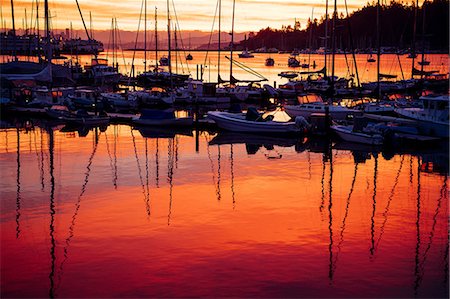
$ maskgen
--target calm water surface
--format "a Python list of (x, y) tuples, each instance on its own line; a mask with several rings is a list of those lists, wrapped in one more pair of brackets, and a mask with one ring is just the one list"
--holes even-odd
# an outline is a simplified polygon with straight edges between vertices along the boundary
[(106, 130), (91, 130), (84, 138), (77, 132), (65, 132), (59, 127), (31, 127), (27, 130), (12, 128), (0, 130), (1, 204), (1, 297), (316, 297), (448, 297), (448, 150), (413, 153), (389, 154), (369, 149), (357, 149), (347, 144), (334, 144), (331, 150), (322, 142), (304, 139), (283, 139), (231, 134), (212, 134), (194, 131), (184, 135), (171, 132), (140, 131), (124, 125), (109, 125)]

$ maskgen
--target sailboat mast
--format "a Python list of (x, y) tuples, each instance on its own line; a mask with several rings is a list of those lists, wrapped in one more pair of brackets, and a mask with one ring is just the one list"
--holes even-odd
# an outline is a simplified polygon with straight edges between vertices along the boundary
[(45, 28), (46, 52), (46, 58), (49, 64), (50, 62), (51, 64), (52, 54), (52, 48), (50, 42), (50, 32), (49, 15), (48, 4), (48, 0), (45, 0), (44, 2), (45, 16)]
[(220, 83), (220, 66), (221, 48), (221, 0), (217, 0), (219, 1), (219, 22), (218, 27), (219, 25), (218, 40), (218, 83)]
[(231, 34), (230, 53), (230, 84), (232, 84), (233, 79), (232, 75), (233, 63), (233, 53), (234, 35), (234, 31), (235, 13), (235, 0), (233, 0), (232, 19), (232, 27)]
[(144, 0), (144, 72), (148, 71), (147, 70), (147, 0)]
[(413, 32), (412, 43), (412, 48), (411, 52), (412, 58), (411, 77), (412, 78), (413, 78), (414, 72), (415, 57), (416, 55), (415, 46), (416, 40), (415, 42), (416, 34), (416, 30), (417, 24), (416, 26), (417, 20), (417, 16), (418, 10), (419, 0), (416, 0), (416, 2), (414, 10)]
[(89, 14), (90, 20), (90, 35), (92, 39), (94, 38), (93, 35), (92, 20), (92, 15), (90, 10)]
[(425, 22), (426, 18), (425, 9), (425, 5), (427, 1), (425, 0), (422, 5), (422, 12), (423, 16), (422, 23), (422, 43), (421, 64), (420, 62), (421, 68), (421, 78), (423, 78), (424, 65), (425, 57)]
[(336, 27), (337, 7), (337, 0), (334, 0), (334, 10), (333, 14), (332, 31), (331, 44), (332, 42), (332, 61), (331, 86), (331, 90), (334, 95), (335, 71), (335, 62), (336, 42)]
[(377, 77), (377, 89), (378, 99), (379, 101), (381, 96), (380, 83), (380, 63), (381, 49), (380, 51), (381, 43), (381, 39), (380, 20), (380, 0), (378, 0), (377, 5), (376, 23), (377, 29)]
[(39, 0), (36, 0), (36, 21), (37, 39), (37, 43), (38, 61), (40, 62), (42, 60), (41, 55), (40, 36), (39, 19)]
[(170, 87), (173, 88), (172, 72), (171, 59), (171, 44), (170, 25), (170, 13), (169, 0), (167, 0), (167, 19), (168, 23), (167, 25), (168, 43), (168, 64), (170, 80)]
[(325, 79), (327, 76), (327, 57), (328, 39), (328, 0), (326, 0), (325, 15), (325, 30), (324, 51), (324, 65), (325, 75), (324, 73)]
[(11, 6), (12, 20), (12, 24), (13, 42), (13, 52), (14, 60), (18, 61), (17, 60), (17, 57), (16, 44), (17, 46), (16, 37), (15, 23), (14, 8), (14, 2), (15, 1), (11, 0)]
[(157, 22), (157, 7), (155, 7), (155, 70), (157, 73), (158, 69), (158, 39)]

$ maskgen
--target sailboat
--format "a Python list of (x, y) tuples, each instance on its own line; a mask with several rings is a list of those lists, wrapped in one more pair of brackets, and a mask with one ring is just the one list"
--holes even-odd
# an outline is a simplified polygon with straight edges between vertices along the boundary
[(368, 59), (367, 57), (367, 62), (372, 63), (376, 61), (375, 57), (374, 59), (373, 57), (371, 53), (370, 52)]
[(13, 61), (0, 64), (0, 80), (2, 80), (2, 87), (5, 82), (12, 90), (17, 84), (14, 82), (20, 82), (29, 81), (37, 84), (58, 86), (74, 84), (71, 78), (70, 68), (52, 63), (53, 54), (51, 42), (51, 38), (49, 21), (48, 0), (45, 0), (44, 4), (45, 14), (45, 33), (44, 44), (45, 60), (41, 60), (38, 62), (22, 61), (18, 60), (16, 42), (17, 37), (16, 35), (14, 9), (14, 1), (11, 1), (12, 31), (13, 37)]
[[(185, 56), (185, 59), (189, 61), (192, 60), (193, 60), (193, 56), (189, 53)], [(191, 38), (189, 33), (189, 51), (190, 53), (191, 48)]]
[[(172, 72), (171, 63), (171, 57), (170, 32), (169, 28), (170, 24), (169, 7), (168, 8), (168, 39), (169, 43), (168, 48), (169, 51), (168, 56), (162, 56), (158, 61), (158, 46), (157, 23), (157, 10), (155, 7), (155, 45), (156, 59), (157, 63), (154, 69), (149, 71), (146, 70), (141, 74), (137, 76), (137, 82), (139, 86), (144, 87), (168, 87), (172, 88), (176, 86), (184, 84), (185, 81), (189, 79), (189, 74), (177, 74)], [(169, 71), (163, 71), (158, 68), (158, 66), (169, 66)], [(169, 6), (169, 3), (166, 4)], [(146, 45), (145, 50), (146, 52)], [(146, 0), (145, 3), (146, 6)]]

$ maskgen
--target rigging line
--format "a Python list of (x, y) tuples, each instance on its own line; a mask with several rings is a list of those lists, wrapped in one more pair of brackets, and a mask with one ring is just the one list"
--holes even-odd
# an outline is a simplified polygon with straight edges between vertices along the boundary
[(131, 77), (134, 76), (135, 78), (135, 68), (134, 63), (136, 54), (136, 50), (137, 46), (139, 33), (143, 10), (144, 2), (144, 0), (142, 0), (141, 3), (140, 15), (139, 18), (135, 41), (131, 65), (130, 75), (128, 81), (128, 85), (130, 85), (131, 81)]
[(268, 80), (264, 76), (253, 70), (247, 66), (235, 60), (230, 59), (228, 56), (225, 56), (226, 59), (230, 60), (230, 62), (231, 62), (245, 71), (263, 80)]
[[(125, 68), (125, 73), (128, 73), (127, 65), (125, 60), (124, 49), (123, 51), (123, 46), (122, 42), (119, 27), (118, 29), (117, 18), (115, 23), (116, 25), (116, 27), (117, 33), (120, 46), (122, 54), (123, 61)], [(131, 72), (130, 73), (131, 75)]]
[[(210, 50), (211, 40), (212, 42), (212, 37), (214, 29), (215, 22), (217, 14), (219, 2), (221, 0), (217, 0), (216, 5), (216, 7), (215, 12), (211, 29), (209, 38), (208, 45), (206, 52), (205, 57), (203, 64), (204, 65), (206, 65), (207, 60), (209, 51)], [(201, 78), (202, 77), (203, 77), (204, 72), (204, 68), (202, 68)]]
[(77, 215), (81, 206), (81, 200), (85, 191), (87, 186), (93, 160), (96, 153), (101, 133), (100, 133), (94, 144), (93, 150), (88, 160), (88, 164), (86, 168), (84, 183), (83, 184), (75, 206), (75, 209), (69, 229), (69, 234), (65, 241), (65, 246), (63, 250), (64, 259), (62, 261), (59, 268), (58, 282), (57, 290), (62, 280), (63, 267), (68, 258), (68, 251), (70, 244), (72, 237), (73, 239)]
[[(176, 9), (174, 2), (174, 0), (172, 0), (172, 5), (175, 17), (176, 24), (175, 25), (175, 29), (178, 27), (180, 34), (181, 48), (182, 46), (184, 57), (186, 57), (186, 52), (184, 46), (179, 23), (177, 14)], [(187, 63), (186, 62), (186, 67), (189, 74), (190, 74), (189, 64)], [(183, 61), (181, 60), (182, 68), (183, 66)], [(178, 48), (177, 51), (178, 53)]]
[(147, 218), (148, 217), (150, 217), (150, 209), (149, 202), (147, 199), (146, 192), (142, 175), (141, 167), (139, 161), (138, 153), (137, 150), (135, 137), (133, 131), (134, 130), (130, 130), (133, 142), (135, 156), (137, 164), (138, 172), (142, 188), (142, 190), (144, 197), (144, 201), (146, 205)]
[(403, 166), (404, 161), (404, 157), (402, 154), (400, 165), (395, 178), (394, 183), (389, 196), (387, 205), (383, 214), (384, 218), (384, 221), (380, 229), (380, 235), (377, 242), (376, 243), (375, 249), (376, 251), (378, 247), (384, 233), (385, 223), (386, 225), (387, 220), (387, 216), (390, 206), (391, 202), (393, 198), (395, 189), (399, 181), (399, 177)]

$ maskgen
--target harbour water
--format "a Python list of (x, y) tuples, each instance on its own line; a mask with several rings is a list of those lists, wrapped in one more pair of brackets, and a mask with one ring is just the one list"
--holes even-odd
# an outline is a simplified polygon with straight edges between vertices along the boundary
[(83, 131), (68, 131), (44, 122), (12, 122), (0, 129), (1, 203), (1, 297), (301, 297), (448, 297), (448, 149), (445, 144), (421, 151), (403, 150), (393, 153), (365, 147), (305, 138), (283, 139), (248, 135), (190, 131), (184, 132), (138, 130), (126, 125), (110, 125), (106, 128)]
[[(236, 51), (233, 55), (233, 59), (260, 74), (267, 79), (267, 83), (271, 85), (275, 82), (279, 85), (287, 82), (287, 79), (279, 77), (278, 74), (283, 71), (318, 71), (324, 67), (324, 55), (316, 54), (301, 54), (296, 58), (302, 63), (309, 63), (311, 67), (308, 69), (288, 67), (287, 62), (290, 54), (254, 53), (254, 58), (245, 59), (238, 56)], [(230, 57), (230, 53), (226, 51), (221, 51), (220, 68), (218, 66), (218, 54), (215, 49), (208, 52), (204, 51), (192, 51), (193, 60), (186, 62), (185, 57), (190, 51), (172, 52), (172, 70), (177, 73), (191, 74), (192, 78), (197, 79), (197, 65), (203, 65), (203, 80), (210, 82), (217, 82), (217, 74), (219, 70), (222, 80), (229, 80), (230, 68), (230, 61), (225, 57)], [(142, 73), (144, 69), (144, 51), (120, 51), (114, 55), (114, 60), (111, 49), (101, 53), (100, 58), (107, 58), (110, 65), (114, 62), (119, 63), (119, 72), (123, 74), (129, 74), (134, 60), (134, 66), (136, 74)], [(411, 79), (412, 60), (405, 55), (383, 54), (380, 60), (380, 73), (397, 76), (396, 80)], [(368, 54), (355, 54), (360, 82), (377, 81), (377, 62), (367, 62)], [(348, 77), (353, 74), (355, 85), (357, 80), (356, 71), (351, 54), (337, 54), (335, 60), (335, 75), (341, 77)], [(424, 59), (431, 63), (423, 67), (425, 71), (437, 71), (443, 74), (448, 73), (448, 54), (426, 54)], [(240, 80), (258, 80), (258, 77), (233, 64), (233, 76)], [(73, 61), (78, 60), (82, 66), (91, 63), (92, 55), (81, 55), (70, 57)], [(156, 62), (156, 56), (154, 51), (147, 51), (147, 70), (153, 69)], [(275, 61), (274, 66), (265, 66), (265, 60), (271, 56)], [(328, 75), (331, 75), (331, 55), (328, 55)], [(160, 51), (157, 57), (167, 56), (167, 51)], [(24, 60), (35, 60), (36, 58), (20, 57)], [(421, 61), (421, 54), (415, 60), (417, 69), (417, 61)], [(8, 56), (1, 56), (2, 61), (8, 60)], [(63, 61), (56, 60), (57, 63), (63, 63)], [(167, 66), (161, 68), (168, 70)], [(200, 68), (198, 77), (200, 78)]]

